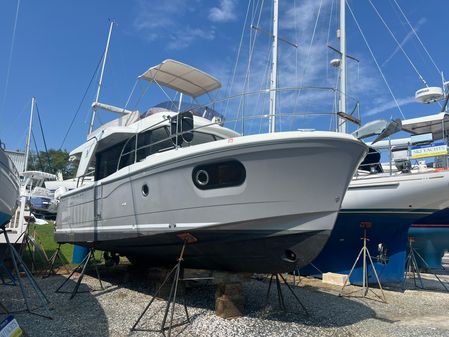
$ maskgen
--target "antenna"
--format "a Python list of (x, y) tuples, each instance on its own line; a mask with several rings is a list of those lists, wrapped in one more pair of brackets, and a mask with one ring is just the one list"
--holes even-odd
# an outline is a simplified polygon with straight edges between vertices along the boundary
[[(98, 103), (102, 84), (105, 66), (109, 48), (113, 25), (115, 24), (115, 20), (111, 20), (110, 23), (109, 31), (105, 50), (100, 76), (95, 100), (94, 104)], [(88, 133), (89, 135), (92, 131), (96, 113), (96, 108), (94, 107), (92, 111), (91, 119), (89, 127)]]

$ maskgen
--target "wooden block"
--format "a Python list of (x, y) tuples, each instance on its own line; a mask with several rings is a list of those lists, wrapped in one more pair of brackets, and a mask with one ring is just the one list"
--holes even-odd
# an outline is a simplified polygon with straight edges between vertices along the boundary
[[(339, 286), (343, 286), (345, 283), (348, 277), (348, 275), (328, 272), (329, 273), (323, 273), (322, 280), (323, 283), (325, 283)], [(347, 283), (347, 285), (350, 285), (349, 279)]]
[(239, 317), (243, 316), (244, 312), (244, 299), (242, 287), (241, 283), (230, 283), (224, 284), (218, 284), (216, 291), (215, 304), (216, 311), (216, 315), (222, 318), (226, 318), (226, 319)]
[(243, 316), (244, 312), (244, 301), (243, 297), (239, 298), (234, 298), (232, 299), (224, 295), (223, 296), (216, 298), (216, 315), (222, 318), (229, 319)]

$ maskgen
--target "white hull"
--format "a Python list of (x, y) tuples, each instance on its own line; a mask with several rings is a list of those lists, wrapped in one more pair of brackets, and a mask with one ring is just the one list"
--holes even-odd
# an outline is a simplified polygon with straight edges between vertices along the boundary
[[(155, 154), (143, 161), (129, 166), (90, 186), (69, 192), (60, 198), (55, 236), (58, 242), (74, 242), (94, 245), (126, 255), (139, 255), (139, 249), (131, 244), (132, 240), (145, 238), (145, 243), (140, 248), (142, 255), (165, 254), (159, 250), (151, 251), (150, 247), (164, 236), (188, 232), (201, 237), (205, 240), (218, 240), (215, 245), (226, 245), (226, 240), (238, 240), (240, 245), (244, 245), (252, 240), (272, 237), (272, 242), (285, 243), (284, 238), (293, 235), (312, 233), (325, 233), (324, 238), (314, 247), (312, 240), (302, 247), (284, 246), (276, 247), (277, 256), (263, 256), (252, 265), (247, 261), (235, 268), (221, 265), (214, 259), (198, 266), (227, 269), (263, 270), (265, 263), (267, 269), (290, 270), (310, 262), (318, 253), (332, 229), (347, 187), (355, 170), (366, 150), (365, 146), (350, 136), (323, 132), (288, 132), (276, 134), (266, 134), (233, 138)], [(228, 160), (238, 160), (246, 169), (246, 178), (240, 186), (204, 190), (198, 189), (192, 181), (192, 172), (196, 166)], [(283, 254), (293, 249), (295, 257), (289, 262)], [(149, 194), (145, 197), (142, 192), (144, 184), (148, 186)], [(191, 248), (202, 246), (200, 242)], [(228, 238), (232, 232), (233, 239)], [(201, 262), (199, 254), (196, 259)]]
[(393, 175), (385, 174), (380, 174), (352, 179), (342, 205), (342, 210), (368, 210), (372, 211), (379, 210), (395, 212), (421, 212), (425, 215), (444, 208), (449, 207), (449, 171), (431, 172), (407, 174), (397, 174)]
[(7, 156), (0, 147), (0, 225), (2, 225), (9, 221), (9, 220), (13, 214), (17, 204), (17, 200), (19, 193), (19, 177), (17, 172), (11, 160)]

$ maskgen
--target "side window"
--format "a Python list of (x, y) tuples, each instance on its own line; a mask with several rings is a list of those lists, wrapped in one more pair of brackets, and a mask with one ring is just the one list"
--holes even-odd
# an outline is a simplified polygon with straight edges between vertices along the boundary
[(205, 143), (215, 141), (216, 139), (214, 135), (201, 132), (194, 132), (194, 134), (192, 142), (191, 141), (190, 145), (196, 145)]
[(137, 148), (137, 161), (140, 161), (144, 159), (148, 156), (157, 152), (168, 149), (173, 148), (173, 145), (169, 137), (168, 128), (162, 127), (156, 129), (147, 131), (142, 133), (138, 135)]
[(121, 152), (126, 142), (121, 142), (96, 154), (96, 163), (95, 176), (95, 180), (99, 180), (110, 175), (111, 174), (117, 171), (117, 167)]
[(126, 142), (123, 148), (120, 159), (118, 169), (131, 165), (135, 162), (135, 154), (136, 140), (136, 136), (133, 136)]
[(157, 153), (157, 152), (171, 148), (173, 148), (173, 144), (170, 138), (169, 139), (169, 134), (166, 128), (159, 128), (154, 130), (153, 130), (151, 138), (151, 154)]

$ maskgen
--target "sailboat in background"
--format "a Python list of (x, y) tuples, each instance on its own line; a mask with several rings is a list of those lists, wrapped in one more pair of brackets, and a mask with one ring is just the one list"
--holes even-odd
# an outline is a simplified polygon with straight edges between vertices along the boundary
[[(5, 226), (6, 229), (10, 231), (8, 235), (11, 242), (20, 244), (24, 237), (23, 233), (27, 230), (27, 223), (32, 222), (48, 223), (46, 221), (37, 219), (41, 217), (48, 218), (55, 217), (57, 204), (54, 197), (54, 193), (45, 188), (45, 181), (53, 181), (57, 179), (56, 175), (45, 172), (37, 171), (27, 171), (28, 162), (30, 155), (30, 147), (33, 117), (35, 106), (35, 97), (32, 98), (28, 131), (26, 143), (25, 158), (23, 166), (24, 171), (19, 173), (16, 169), (18, 180), (17, 194), (11, 193), (7, 194), (11, 197), (14, 197), (15, 205), (18, 201), (18, 206), (15, 210)], [(3, 237), (0, 237), (0, 244), (6, 243)], [(7, 155), (5, 156), (11, 161)]]
[[(403, 166), (402, 162), (398, 161), (399, 170), (384, 173), (380, 154), (371, 149), (369, 154), (362, 164), (358, 173), (352, 180), (345, 195), (334, 229), (326, 245), (318, 257), (307, 267), (300, 271), (303, 274), (320, 276), (326, 272), (334, 272), (342, 274), (348, 274), (360, 250), (363, 231), (361, 227), (369, 224), (368, 235), (368, 248), (372, 254), (376, 254), (375, 267), (381, 281), (389, 283), (402, 282), (404, 278), (408, 233), (411, 224), (449, 207), (449, 171), (440, 169), (430, 170), (409, 170)], [(340, 68), (340, 111), (339, 116), (346, 116), (345, 98), (346, 90), (346, 65), (345, 12), (346, 8), (345, 1), (340, 1), (340, 49), (341, 53)], [(350, 283), (361, 284), (364, 278), (362, 264), (358, 263), (352, 275)], [(370, 265), (367, 274), (369, 282), (376, 282), (375, 275)], [(372, 131), (371, 125), (366, 125), (353, 133), (361, 136), (366, 129)], [(347, 119), (339, 120), (339, 129), (344, 132)], [(386, 131), (388, 122), (372, 135), (379, 135)], [(390, 158), (390, 167), (395, 166), (394, 158)]]

